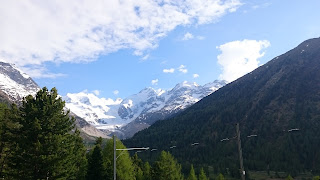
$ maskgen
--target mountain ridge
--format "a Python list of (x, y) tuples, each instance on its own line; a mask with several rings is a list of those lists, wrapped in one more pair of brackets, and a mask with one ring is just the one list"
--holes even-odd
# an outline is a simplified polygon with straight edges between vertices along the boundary
[(66, 106), (70, 109), (74, 111), (90, 123), (93, 124), (100, 129), (104, 129), (115, 132), (119, 138), (126, 138), (130, 137), (135, 133), (140, 130), (148, 127), (156, 121), (170, 117), (174, 114), (183, 110), (226, 84), (226, 81), (219, 81), (217, 80), (202, 86), (198, 85), (195, 83), (183, 82), (178, 84), (173, 88), (167, 91), (159, 89), (157, 90), (150, 87), (144, 88), (136, 94), (134, 94), (124, 99), (119, 99), (113, 100), (111, 99), (99, 98), (92, 93), (84, 93), (84, 92), (73, 94), (68, 94), (64, 98), (66, 101)]
[[(244, 161), (246, 169), (255, 170), (265, 170), (284, 171), (294, 174), (308, 170), (320, 172), (320, 157), (319, 151), (320, 123), (320, 37), (305, 41), (286, 53), (274, 58), (264, 65), (221, 88), (171, 119), (157, 122), (148, 128), (137, 133), (130, 139), (124, 141), (124, 145), (147, 147), (172, 151), (173, 155), (179, 160), (183, 160), (188, 165), (193, 164), (197, 166), (204, 165), (211, 165), (216, 172), (238, 174), (237, 150), (236, 143), (232, 139), (235, 135), (235, 124), (240, 123)], [(156, 153), (146, 152), (140, 157), (152, 159)], [(190, 144), (196, 142), (200, 144), (192, 149)], [(169, 150), (170, 146), (176, 146), (175, 150)], [(289, 131), (295, 129), (297, 131)]]

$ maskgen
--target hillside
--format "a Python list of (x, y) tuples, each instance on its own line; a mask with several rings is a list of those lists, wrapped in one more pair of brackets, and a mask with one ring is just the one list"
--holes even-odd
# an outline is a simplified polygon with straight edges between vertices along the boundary
[[(289, 52), (277, 57), (250, 73), (223, 87), (184, 111), (179, 115), (171, 119), (157, 122), (152, 126), (138, 133), (132, 138), (124, 142), (127, 147), (135, 146), (148, 147), (159, 150), (141, 153), (142, 158), (152, 160), (160, 150), (170, 150), (179, 161), (187, 165), (192, 163), (198, 166), (207, 165), (212, 166), (216, 172), (237, 176), (239, 167), (238, 156), (236, 141), (231, 138), (235, 136), (235, 123), (240, 122), (240, 127), (245, 170), (265, 170), (284, 171), (294, 174), (306, 171), (319, 172), (320, 168), (320, 79), (320, 38), (315, 38), (304, 42)], [(195, 142), (200, 144), (191, 146)]]

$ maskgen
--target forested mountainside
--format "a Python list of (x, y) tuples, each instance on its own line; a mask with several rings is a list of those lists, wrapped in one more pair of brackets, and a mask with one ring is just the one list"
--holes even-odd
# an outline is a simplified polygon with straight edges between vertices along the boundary
[(240, 123), (243, 156), (245, 170), (285, 171), (294, 174), (305, 171), (320, 172), (320, 166), (320, 57), (320, 38), (308, 40), (286, 53), (277, 57), (250, 73), (221, 88), (209, 96), (200, 101), (172, 119), (157, 122), (149, 128), (138, 133), (130, 139), (123, 142), (127, 146), (137, 146), (148, 147), (159, 150), (141, 153), (142, 159), (153, 159), (161, 149), (169, 150), (178, 160), (186, 165), (191, 164), (198, 166), (208, 165), (213, 167), (216, 172), (220, 172), (237, 175), (239, 167), (237, 145), (235, 138), (236, 134), (235, 124)]

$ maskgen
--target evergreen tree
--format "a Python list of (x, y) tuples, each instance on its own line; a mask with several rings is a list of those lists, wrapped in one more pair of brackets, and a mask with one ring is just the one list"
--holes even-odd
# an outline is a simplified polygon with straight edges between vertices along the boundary
[(195, 174), (195, 172), (192, 164), (191, 167), (189, 175), (187, 180), (197, 180), (197, 178)]
[(202, 180), (208, 180), (208, 179), (205, 173), (203, 168), (202, 167), (199, 174), (199, 178), (197, 179)]
[(134, 167), (135, 174), (136, 180), (143, 180), (143, 170), (142, 172), (143, 163), (142, 161), (138, 156), (136, 152), (132, 158), (132, 160)]
[(285, 179), (288, 180), (294, 180), (290, 174), (289, 174), (287, 178)]
[(36, 96), (34, 97), (30, 95), (24, 99), (19, 114), (18, 123), (21, 124), (16, 141), (17, 143), (17, 147), (13, 153), (14, 153), (11, 167), (15, 169), (14, 178), (17, 179), (75, 179), (74, 175), (78, 173), (78, 169), (74, 166), (76, 158), (75, 157), (75, 135), (71, 132), (74, 128), (74, 118), (69, 118), (69, 112), (64, 110), (65, 102), (59, 97), (56, 89), (54, 88), (49, 91), (45, 87), (37, 92)]
[(10, 173), (14, 170), (9, 168), (10, 160), (11, 156), (12, 158), (12, 153), (15, 149), (16, 145), (14, 138), (17, 134), (16, 132), (20, 127), (21, 126), (17, 123), (18, 115), (18, 110), (16, 106), (17, 105), (12, 104), (12, 105), (9, 109), (6, 104), (0, 104), (0, 177), (5, 178), (7, 178)]
[(74, 139), (75, 137), (73, 152), (74, 156), (73, 165), (75, 168), (74, 175), (71, 177), (75, 177), (76, 180), (83, 180), (86, 178), (87, 168), (88, 162), (86, 156), (86, 148), (84, 145), (83, 140), (80, 136), (80, 131), (76, 129)]
[(135, 169), (135, 174), (136, 180), (144, 180), (143, 173), (143, 172), (139, 167), (136, 171)]
[(86, 178), (87, 180), (91, 180), (104, 179), (105, 177), (105, 171), (102, 152), (101, 146), (102, 144), (102, 138), (97, 138), (95, 146), (92, 152), (89, 156), (88, 161), (88, 169)]
[[(116, 164), (117, 175), (117, 179), (122, 180), (133, 180), (135, 179), (134, 166), (128, 152), (126, 151), (117, 151), (116, 153), (117, 157)], [(109, 139), (111, 140), (108, 140), (104, 149), (103, 148), (103, 153), (104, 161), (106, 165), (107, 169), (107, 179), (113, 179), (113, 154), (114, 148), (113, 139)], [(126, 149), (126, 148), (122, 143), (121, 141), (117, 139), (116, 142), (116, 148), (119, 149)]]
[(224, 175), (220, 173), (217, 177), (216, 180), (225, 180), (224, 176), (222, 176)]
[(157, 180), (179, 180), (183, 179), (183, 177), (181, 173), (181, 165), (177, 163), (177, 162), (172, 155), (168, 152), (162, 151), (158, 160), (154, 164), (152, 174), (152, 179)]
[(145, 162), (143, 169), (143, 180), (151, 180), (152, 179), (151, 176), (151, 167), (149, 163), (147, 162)]

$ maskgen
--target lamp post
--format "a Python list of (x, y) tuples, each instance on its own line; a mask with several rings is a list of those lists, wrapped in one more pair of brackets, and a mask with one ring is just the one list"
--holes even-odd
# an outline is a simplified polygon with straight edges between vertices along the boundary
[(117, 157), (116, 155), (116, 151), (123, 151), (138, 150), (148, 150), (149, 148), (150, 147), (144, 148), (145, 147), (137, 148), (132, 148), (120, 149), (116, 149), (116, 137), (114, 134), (113, 138), (114, 144), (114, 150), (113, 148), (114, 154), (114, 180), (116, 180), (116, 161), (117, 159), (121, 154)]
[(116, 180), (116, 137), (114, 134), (113, 138), (114, 142), (114, 180)]

